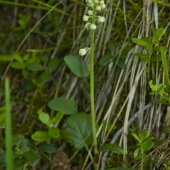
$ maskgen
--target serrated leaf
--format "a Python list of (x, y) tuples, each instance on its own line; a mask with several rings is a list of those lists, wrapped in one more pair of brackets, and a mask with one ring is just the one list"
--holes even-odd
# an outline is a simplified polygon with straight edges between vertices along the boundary
[(89, 72), (88, 67), (83, 61), (82, 59), (76, 56), (68, 55), (69, 56), (65, 56), (64, 59), (64, 60), (66, 64), (72, 72), (74, 74), (78, 77), (80, 77), (80, 78), (88, 76)]
[(41, 142), (47, 141), (48, 143), (50, 140), (50, 138), (48, 134), (46, 133), (48, 132), (42, 131), (37, 131), (31, 135), (31, 138), (36, 141)]
[(65, 137), (66, 141), (73, 145), (77, 149), (81, 149), (86, 145), (87, 145), (91, 144), (92, 140), (91, 131), (92, 131), (91, 126), (91, 122), (90, 115), (88, 115), (84, 113), (78, 113), (69, 117), (66, 122), (66, 126), (63, 131), (64, 139)]
[(108, 151), (118, 154), (123, 154), (124, 152), (123, 148), (117, 145), (109, 144), (104, 144), (101, 148), (102, 151)]
[(74, 100), (63, 98), (65, 97), (59, 97), (61, 98), (56, 98), (51, 100), (48, 104), (48, 107), (53, 110), (56, 111), (58, 111), (65, 114), (69, 114), (68, 115), (76, 113), (75, 102)]

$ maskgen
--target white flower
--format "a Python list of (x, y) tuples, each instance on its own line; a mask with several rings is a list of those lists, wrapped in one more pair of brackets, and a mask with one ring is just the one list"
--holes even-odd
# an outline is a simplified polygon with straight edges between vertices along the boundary
[(105, 17), (101, 16), (98, 16), (98, 22), (101, 23), (105, 22)]
[(83, 17), (83, 21), (88, 21), (89, 20), (89, 16), (85, 15)]
[(101, 0), (100, 3), (101, 4), (105, 4), (104, 0)]
[(88, 3), (92, 4), (93, 2), (93, 0), (86, 0), (86, 3)]
[(94, 0), (94, 1), (96, 4), (99, 3), (99, 0)]
[(94, 24), (90, 24), (89, 28), (92, 30), (96, 30), (96, 25)]
[(87, 48), (83, 48), (79, 50), (79, 55), (82, 56), (86, 55), (87, 52), (89, 48), (85, 47)]
[(101, 6), (97, 6), (96, 9), (97, 11), (101, 11), (102, 7), (101, 9)]
[(88, 15), (92, 16), (90, 15), (93, 15), (93, 11), (92, 10), (88, 10), (87, 14), (88, 12)]
[(105, 9), (106, 7), (106, 5), (104, 4), (102, 4), (100, 5), (102, 9)]

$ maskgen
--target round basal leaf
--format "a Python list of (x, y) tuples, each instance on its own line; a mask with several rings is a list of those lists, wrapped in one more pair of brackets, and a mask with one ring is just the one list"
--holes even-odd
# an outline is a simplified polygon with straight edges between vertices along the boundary
[(69, 67), (73, 74), (74, 74), (78, 77), (84, 77), (88, 76), (89, 73), (88, 66), (84, 63), (82, 59), (76, 56), (68, 55), (69, 56), (65, 56), (64, 59), (65, 62), (68, 67)]
[(39, 116), (39, 120), (43, 123), (48, 126), (49, 124), (50, 126), (50, 118), (48, 114), (46, 113), (41, 113)]
[(90, 115), (88, 115), (84, 113), (78, 113), (69, 117), (66, 122), (66, 126), (63, 131), (64, 139), (65, 137), (66, 141), (73, 145), (77, 149), (81, 149), (86, 145), (87, 145), (91, 144), (92, 140), (91, 141), (92, 137), (91, 130), (92, 132), (91, 126), (91, 122)]
[(33, 63), (29, 65), (28, 64), (28, 68), (27, 66), (28, 70), (33, 71), (40, 71), (44, 70), (44, 67), (40, 64)]
[(56, 139), (60, 139), (61, 135), (60, 134), (60, 130), (57, 128), (49, 128), (48, 131), (48, 135), (53, 138)]
[(49, 108), (55, 111), (58, 111), (65, 114), (72, 114), (76, 113), (75, 103), (74, 100), (68, 99), (61, 97), (60, 98), (56, 98), (51, 100), (48, 104)]
[(48, 134), (46, 133), (48, 132), (42, 131), (36, 131), (36, 132), (32, 134), (31, 138), (35, 141), (42, 142), (46, 141), (49, 142), (50, 140), (50, 138)]

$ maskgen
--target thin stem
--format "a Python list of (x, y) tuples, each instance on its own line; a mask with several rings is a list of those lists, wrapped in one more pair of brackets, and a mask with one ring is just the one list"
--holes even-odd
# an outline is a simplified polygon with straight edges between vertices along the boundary
[(12, 143), (12, 127), (11, 116), (11, 112), (10, 95), (10, 91), (9, 80), (7, 77), (5, 80), (5, 110), (6, 118), (5, 125), (6, 123), (5, 132), (5, 137), (6, 153), (6, 170), (12, 170), (13, 168), (13, 160)]
[(91, 108), (91, 112), (92, 128), (93, 135), (94, 149), (94, 153), (96, 154), (98, 152), (97, 145), (96, 129), (95, 113), (94, 95), (94, 51), (95, 31), (93, 31), (95, 30), (91, 31), (91, 36), (90, 51), (90, 98)]

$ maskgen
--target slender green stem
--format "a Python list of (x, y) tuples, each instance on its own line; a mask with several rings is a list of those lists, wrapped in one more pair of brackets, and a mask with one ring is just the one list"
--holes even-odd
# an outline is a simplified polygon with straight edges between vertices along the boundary
[(7, 77), (5, 80), (5, 109), (6, 119), (5, 123), (6, 121), (5, 132), (5, 137), (6, 153), (6, 170), (12, 170), (13, 168), (13, 161), (12, 144), (12, 133), (11, 112), (10, 95), (9, 79)]
[(95, 31), (93, 31), (95, 30), (91, 31), (91, 36), (90, 51), (90, 96), (91, 110), (91, 114), (92, 126), (93, 136), (94, 150), (95, 155), (98, 151), (97, 146), (96, 128), (95, 113), (94, 95), (94, 51), (95, 35)]

